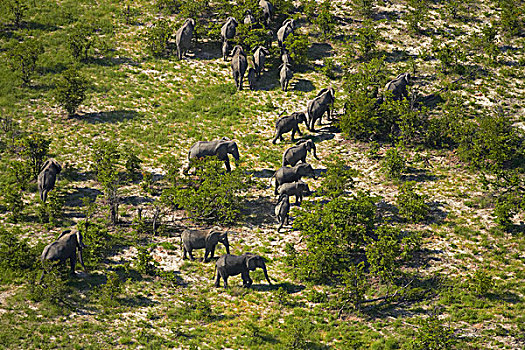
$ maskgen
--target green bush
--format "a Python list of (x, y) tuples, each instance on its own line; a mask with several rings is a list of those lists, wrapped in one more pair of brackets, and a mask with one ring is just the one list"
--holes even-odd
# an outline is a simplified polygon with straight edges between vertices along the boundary
[(226, 224), (231, 224), (235, 222), (239, 219), (243, 205), (243, 197), (239, 196), (243, 190), (247, 188), (249, 180), (246, 176), (242, 168), (236, 167), (231, 173), (224, 173), (224, 163), (212, 158), (208, 158), (195, 163), (196, 169), (196, 176), (181, 178), (179, 184), (166, 190), (163, 195), (172, 201), (175, 206), (184, 209), (192, 220), (200, 222), (210, 222)]
[(77, 67), (72, 67), (69, 69), (64, 71), (55, 82), (54, 97), (57, 103), (67, 111), (69, 116), (73, 116), (80, 105), (86, 98), (87, 80), (79, 71)]
[(317, 11), (317, 16), (314, 21), (314, 23), (318, 28), (324, 38), (328, 38), (334, 35), (334, 30), (337, 24), (334, 13), (333, 14), (334, 10), (332, 6), (332, 2), (329, 0), (324, 0), (319, 4), (317, 4), (316, 13)]
[(7, 55), (9, 68), (21, 79), (24, 85), (29, 85), (37, 67), (37, 62), (40, 56), (44, 51), (43, 45), (35, 39), (29, 39), (22, 42), (15, 43), (9, 50)]
[(107, 279), (106, 283), (101, 286), (99, 290), (99, 299), (101, 303), (105, 306), (110, 307), (114, 307), (119, 305), (118, 297), (123, 293), (124, 287), (124, 282), (120, 278), (118, 274), (114, 271), (110, 271), (106, 274)]
[(384, 158), (382, 162), (382, 167), (387, 177), (393, 179), (399, 179), (406, 168), (406, 162), (404, 157), (401, 153), (401, 149), (397, 147), (391, 148), (387, 150)]
[(17, 145), (20, 149), (19, 151), (20, 155), (23, 159), (26, 167), (31, 170), (32, 175), (34, 179), (36, 179), (41, 170), (44, 163), (48, 155), (51, 140), (45, 136), (41, 134), (37, 133), (32, 133), (22, 138), (17, 141)]
[(448, 326), (445, 326), (443, 321), (439, 319), (436, 315), (432, 315), (427, 318), (420, 321), (420, 325), (413, 340), (407, 344), (408, 349), (415, 350), (424, 350), (428, 349), (439, 350), (445, 350), (452, 349), (456, 341), (454, 337), (454, 330)]
[(345, 162), (341, 159), (336, 159), (335, 161), (327, 164), (327, 170), (323, 179), (321, 187), (321, 194), (327, 196), (333, 199), (345, 194), (345, 190), (346, 191), (354, 187), (354, 181), (352, 177), (357, 175), (357, 171), (347, 166)]
[(308, 36), (304, 35), (296, 33), (289, 35), (286, 39), (284, 43), (286, 47), (289, 51), (293, 63), (299, 65), (304, 65), (308, 63), (308, 58), (307, 53), (309, 46)]
[(174, 27), (170, 21), (166, 19), (159, 19), (150, 27), (146, 30), (143, 36), (147, 49), (152, 56), (157, 57), (162, 57), (168, 55), (169, 42), (171, 37), (174, 32)]
[(513, 0), (498, 0), (498, 4), (501, 9), (500, 18), (500, 27), (506, 36), (510, 38), (516, 36), (520, 34), (524, 26), (524, 15), (523, 4), (519, 5)]
[(420, 33), (422, 29), (421, 26), (426, 20), (428, 14), (429, 6), (428, 0), (407, 0), (407, 11), (406, 18), (408, 29), (415, 33)]
[(153, 258), (148, 247), (137, 246), (138, 253), (135, 259), (135, 268), (141, 273), (152, 276), (156, 276), (157, 266), (158, 264)]
[(243, 24), (239, 24), (236, 31), (236, 36), (234, 39), (238, 45), (241, 45), (247, 54), (253, 54), (258, 46), (267, 46), (267, 44), (272, 38), (268, 34), (268, 30), (263, 28), (255, 28), (251, 29), (247, 26)]
[(462, 63), (466, 59), (466, 55), (463, 51), (461, 46), (457, 44), (452, 44), (447, 42), (443, 43), (441, 40), (437, 40), (434, 38), (432, 42), (432, 51), (435, 57), (440, 61), (441, 65), (440, 69), (442, 73), (446, 74), (451, 72), (459, 74), (464, 74), (465, 69)]
[(285, 321), (284, 326), (283, 338), (281, 340), (282, 345), (284, 349), (291, 349), (304, 350), (317, 348), (315, 344), (314, 345), (312, 341), (313, 333), (313, 327), (311, 322), (307, 322), (302, 318), (297, 318), (293, 316), (289, 316)]
[(350, 198), (338, 197), (326, 204), (304, 203), (303, 210), (295, 210), (296, 217), (293, 224), (294, 228), (301, 231), (301, 236), (306, 244), (306, 250), (299, 252), (292, 246), (287, 244), (286, 251), (286, 262), (293, 267), (293, 273), (297, 278), (322, 283), (329, 282), (341, 271), (347, 269), (349, 265), (353, 264), (352, 259), (363, 244), (365, 237), (372, 233), (375, 215), (375, 199), (364, 192), (359, 192)]
[(486, 296), (489, 291), (494, 288), (495, 283), (492, 277), (487, 270), (483, 269), (477, 269), (474, 274), (470, 275), (467, 281), (467, 288), (470, 292), (479, 297)]
[(0, 4), (0, 10), (12, 20), (15, 27), (20, 28), (24, 17), (29, 9), (29, 2), (26, 0), (3, 0)]
[(23, 217), (23, 210), (25, 206), (23, 199), (23, 192), (19, 184), (13, 183), (8, 183), (3, 186), (3, 203), (9, 215), (8, 216), (9, 221), (16, 223), (20, 221)]
[(415, 192), (415, 187), (416, 183), (413, 181), (409, 181), (404, 183), (400, 186), (398, 195), (396, 196), (396, 200), (400, 217), (409, 222), (414, 223), (418, 223), (423, 221), (429, 216), (429, 207), (424, 201), (428, 199), (428, 195), (421, 195)]
[(40, 253), (33, 247), (29, 245), (29, 239), (21, 237), (23, 233), (20, 229), (16, 228), (10, 230), (0, 225), (0, 268), (2, 272), (0, 279), (1, 281), (10, 274), (21, 275), (35, 268), (37, 264), (39, 255)]
[(496, 223), (502, 230), (507, 231), (511, 230), (513, 226), (512, 217), (517, 214), (518, 210), (517, 200), (508, 196), (500, 196), (497, 200), (496, 204), (494, 208), (493, 214), (495, 218), (494, 220)]
[(355, 14), (361, 16), (365, 18), (371, 18), (373, 13), (373, 8), (376, 2), (375, 0), (351, 0), (350, 3), (352, 9), (354, 13)]
[(72, 56), (76, 59), (80, 61), (82, 60), (85, 61), (88, 59), (90, 50), (94, 43), (94, 28), (90, 25), (82, 23), (72, 28), (68, 34), (67, 43), (68, 48)]
[(96, 269), (111, 250), (112, 245), (116, 243), (111, 235), (109, 234), (105, 225), (96, 223), (86, 223), (86, 221), (82, 221), (78, 223), (77, 228), (82, 234), (84, 243), (87, 247), (83, 249), (83, 256), (86, 267), (91, 270)]
[(121, 155), (116, 146), (115, 142), (109, 141), (102, 141), (93, 145), (92, 160), (96, 167), (97, 180), (102, 186), (105, 198), (109, 207), (111, 224), (115, 225), (118, 221), (119, 193), (119, 189), (121, 186), (121, 180), (118, 168)]
[(144, 162), (135, 154), (134, 150), (128, 147), (129, 148), (125, 148), (122, 154), (125, 160), (125, 164), (126, 174), (129, 179), (133, 181), (140, 179), (141, 169), (141, 164)]
[(373, 21), (369, 20), (365, 20), (360, 27), (357, 28), (356, 33), (356, 37), (358, 45), (358, 49), (363, 59), (367, 60), (374, 56), (377, 46), (377, 42), (380, 40), (381, 36), (377, 27)]

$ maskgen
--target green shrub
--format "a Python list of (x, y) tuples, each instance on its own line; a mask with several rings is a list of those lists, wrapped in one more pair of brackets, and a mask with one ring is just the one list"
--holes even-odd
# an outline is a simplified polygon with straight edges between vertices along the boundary
[(479, 297), (486, 296), (489, 291), (494, 288), (495, 283), (492, 277), (487, 270), (483, 269), (477, 269), (474, 274), (470, 275), (467, 281), (467, 288), (470, 292)]
[(157, 57), (162, 57), (168, 55), (169, 42), (171, 37), (174, 32), (174, 27), (169, 20), (165, 19), (159, 19), (150, 26), (146, 31), (143, 36), (145, 43), (147, 49), (152, 56)]
[(415, 33), (420, 33), (422, 29), (421, 26), (426, 20), (428, 13), (429, 8), (429, 4), (427, 0), (407, 0), (407, 11), (406, 18), (408, 29)]
[(406, 162), (404, 157), (401, 153), (401, 149), (397, 147), (391, 148), (387, 150), (384, 158), (382, 162), (382, 167), (387, 177), (393, 179), (399, 179), (406, 168)]
[(517, 200), (508, 196), (500, 196), (497, 200), (496, 204), (494, 208), (493, 214), (495, 218), (494, 220), (497, 224), (502, 230), (507, 231), (511, 230), (513, 226), (512, 217), (517, 214), (518, 210)]
[(118, 168), (121, 155), (113, 141), (100, 141), (93, 146), (92, 160), (96, 167), (97, 180), (102, 186), (105, 198), (109, 207), (111, 224), (115, 225), (118, 221), (119, 193), (119, 189), (121, 186), (121, 180)]
[(83, 256), (86, 267), (91, 270), (96, 269), (111, 250), (113, 244), (115, 244), (113, 237), (109, 234), (105, 225), (94, 223), (86, 223), (86, 221), (82, 221), (78, 223), (77, 228), (82, 234), (84, 243), (87, 247), (83, 249)]
[(465, 53), (463, 51), (461, 46), (457, 44), (452, 44), (447, 42), (443, 43), (441, 40), (437, 40), (434, 38), (432, 42), (432, 51), (435, 57), (440, 61), (441, 65), (440, 69), (442, 73), (446, 74), (452, 72), (459, 74), (463, 74), (465, 70), (461, 62), (465, 61), (466, 57)]
[(87, 82), (86, 78), (80, 73), (78, 67), (72, 67), (69, 69), (64, 71), (55, 82), (54, 97), (57, 103), (67, 111), (70, 117), (74, 115), (77, 109), (86, 98)]
[(351, 198), (338, 197), (326, 204), (303, 203), (304, 210), (295, 211), (296, 217), (293, 224), (294, 228), (301, 231), (301, 236), (306, 244), (306, 249), (298, 253), (292, 245), (286, 245), (286, 262), (293, 267), (293, 275), (302, 280), (309, 280), (319, 283), (329, 282), (341, 271), (346, 269), (353, 264), (352, 259), (363, 243), (366, 235), (372, 233), (375, 215), (375, 199), (363, 192), (359, 192)]
[(171, 187), (164, 195), (171, 199), (173, 204), (177, 207), (183, 208), (191, 219), (200, 222), (210, 222), (226, 224), (231, 224), (237, 221), (240, 215), (243, 204), (243, 197), (239, 196), (243, 190), (247, 188), (249, 179), (247, 178), (242, 168), (236, 167), (231, 173), (224, 173), (224, 163), (212, 158), (208, 158), (199, 162), (195, 162), (196, 170), (196, 178), (190, 177), (181, 178), (181, 183), (175, 187)]
[(345, 190), (346, 191), (354, 187), (354, 181), (352, 177), (357, 175), (357, 171), (353, 169), (348, 167), (342, 159), (336, 159), (335, 161), (327, 164), (327, 170), (323, 179), (321, 187), (321, 194), (327, 196), (333, 199), (345, 194)]
[(83, 60), (84, 61), (88, 60), (90, 50), (94, 44), (95, 37), (94, 36), (94, 29), (90, 24), (81, 23), (72, 28), (68, 34), (67, 43), (68, 48), (72, 56), (79, 61)]
[(304, 35), (296, 33), (289, 35), (286, 39), (284, 43), (286, 47), (289, 51), (293, 63), (299, 65), (304, 65), (308, 63), (308, 58), (307, 53), (309, 46), (308, 36)]
[(371, 18), (373, 13), (373, 8), (375, 4), (376, 0), (351, 0), (350, 2), (352, 10), (353, 10), (354, 14), (361, 16), (365, 18)]
[[(17, 275), (22, 275), (28, 271), (32, 270), (36, 267), (40, 253), (33, 247), (29, 245), (29, 239), (21, 237), (23, 233), (20, 229), (16, 228), (10, 230), (0, 225), (0, 267), (3, 277), (7, 277), (11, 272)], [(2, 283), (4, 278), (0, 277)]]
[[(446, 16), (446, 15), (450, 16), (454, 19), (458, 19), (463, 13), (469, 4), (470, 1), (458, 0), (449, 0), (444, 2), (443, 3), (443, 12), (445, 16)], [(447, 21), (447, 18), (445, 17), (443, 21)]]
[(114, 271), (110, 271), (106, 274), (107, 279), (106, 283), (101, 286), (99, 290), (99, 299), (101, 303), (105, 306), (112, 307), (118, 306), (119, 302), (118, 298), (122, 293), (124, 289), (124, 282), (120, 278), (118, 274)]
[(152, 276), (156, 276), (157, 268), (158, 263), (154, 260), (150, 252), (148, 247), (137, 246), (138, 253), (135, 259), (135, 268), (141, 273)]
[(181, 6), (182, 2), (182, 0), (155, 0), (155, 4), (158, 10), (164, 13), (169, 14), (174, 14), (178, 12)]
[(205, 321), (212, 321), (216, 316), (216, 315), (208, 298), (203, 294), (198, 294), (198, 296), (184, 295), (182, 297), (182, 305), (180, 308), (180, 314), (187, 318), (194, 320)]
[(423, 221), (429, 216), (429, 207), (424, 201), (429, 197), (426, 195), (421, 195), (415, 192), (415, 181), (409, 181), (402, 184), (396, 197), (397, 205), (399, 209), (399, 213), (400, 217), (409, 222), (414, 223), (418, 223)]
[(128, 147), (123, 150), (123, 156), (125, 160), (125, 164), (126, 174), (129, 179), (133, 181), (140, 179), (141, 169), (141, 164), (144, 162), (135, 154), (134, 150)]
[(506, 36), (510, 38), (518, 35), (522, 30), (524, 26), (524, 17), (523, 4), (519, 5), (513, 0), (499, 0), (498, 3), (501, 9), (500, 18), (500, 27)]
[(243, 24), (239, 24), (237, 28), (236, 35), (234, 39), (238, 45), (241, 45), (247, 54), (253, 54), (258, 46), (266, 46), (268, 42), (272, 39), (268, 34), (268, 30), (263, 28), (255, 28), (251, 29), (247, 26)]
[(454, 334), (454, 330), (448, 326), (445, 326), (443, 321), (439, 319), (436, 315), (432, 315), (427, 318), (420, 321), (420, 325), (413, 340), (408, 345), (408, 349), (419, 350), (429, 349), (442, 350), (452, 349), (455, 343)]
[(37, 133), (33, 133), (26, 136), (22, 138), (17, 141), (17, 145), (20, 149), (19, 151), (20, 155), (23, 159), (26, 167), (31, 170), (32, 175), (34, 179), (36, 179), (41, 170), (44, 163), (47, 157), (51, 140), (45, 136), (41, 134)]
[(22, 42), (15, 43), (9, 50), (7, 55), (9, 68), (21, 79), (24, 85), (29, 85), (37, 67), (37, 62), (40, 56), (44, 51), (43, 45), (35, 39), (29, 39)]
[(365, 293), (368, 288), (369, 284), (365, 270), (365, 265), (364, 260), (356, 264), (350, 264), (346, 270), (341, 271), (339, 276), (342, 286), (338, 289), (337, 296), (337, 307), (341, 312), (348, 307), (349, 302), (355, 309), (359, 309), (361, 303), (364, 299)]
[(298, 318), (291, 316), (285, 319), (283, 337), (281, 340), (281, 343), (284, 349), (292, 349), (303, 350), (316, 348), (315, 344), (312, 343), (313, 329), (312, 323), (306, 321), (302, 318)]
[(29, 9), (29, 2), (26, 0), (3, 0), (0, 4), (0, 10), (8, 16), (12, 20), (15, 27), (20, 28), (24, 17)]
[(357, 28), (356, 33), (357, 31), (356, 37), (358, 45), (358, 49), (363, 59), (367, 60), (374, 56), (377, 46), (377, 42), (380, 40), (381, 36), (378, 29), (373, 21), (369, 20), (365, 20), (360, 27)]
[(332, 6), (332, 2), (329, 0), (324, 0), (319, 4), (317, 4), (316, 13), (317, 11), (317, 16), (314, 21), (314, 23), (318, 28), (324, 38), (328, 38), (334, 35), (334, 30), (337, 23), (335, 19), (334, 10)]
[(9, 213), (8, 218), (10, 222), (16, 223), (20, 221), (23, 217), (23, 210), (25, 206), (23, 199), (23, 192), (19, 184), (14, 183), (10, 183), (3, 186), (3, 203), (6, 208), (7, 212)]

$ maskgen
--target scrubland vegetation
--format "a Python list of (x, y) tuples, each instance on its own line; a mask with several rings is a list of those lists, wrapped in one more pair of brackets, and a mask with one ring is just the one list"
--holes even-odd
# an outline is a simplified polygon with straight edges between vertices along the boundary
[[(10, 349), (88, 348), (379, 349), (522, 349), (525, 345), (525, 282), (524, 189), (525, 3), (520, 0), (350, 0), (344, 1), (274, 0), (275, 13), (268, 28), (262, 26), (263, 13), (257, 1), (159, 0), (150, 1), (40, 0), (2, 0), (0, 10), (0, 347)], [(319, 161), (308, 155), (317, 177), (305, 179), (313, 193), (290, 211), (292, 224), (277, 232), (271, 176), (281, 165), (282, 152), (292, 144), (288, 133), (279, 144), (272, 144), (275, 121), (281, 115), (306, 110), (307, 102), (328, 86), (335, 88), (333, 118), (309, 133), (302, 124), (303, 138), (315, 141)], [(213, 226), (227, 232), (233, 255), (251, 252), (264, 256), (273, 285), (266, 284), (261, 270), (252, 271), (253, 287), (241, 288), (240, 277), (231, 277), (228, 289), (213, 287), (214, 263), (183, 260), (179, 234), (185, 229)], [(234, 40), (250, 56), (258, 46), (271, 44), (268, 61), (255, 90), (236, 91), (229, 62), (221, 58), (220, 28), (230, 15), (240, 22)], [(65, 266), (51, 270), (39, 284), (42, 249), (65, 230), (74, 228), (83, 233), (85, 270), (72, 277)], [(237, 141), (241, 158), (227, 174), (223, 163), (212, 158), (198, 162), (189, 176), (182, 173), (194, 142), (224, 137)], [(294, 18), (297, 28), (286, 40), (295, 71), (287, 92), (280, 91), (279, 78), (280, 53), (274, 34), (286, 18)], [(37, 177), (44, 162), (53, 156), (63, 166), (56, 185), (43, 204), (37, 191)], [(192, 47), (182, 61), (176, 58), (175, 32), (189, 16), (196, 22)], [(403, 72), (411, 73), (407, 97), (400, 99), (385, 91), (385, 84)], [(242, 22), (248, 8), (261, 25), (252, 27)], [(215, 255), (226, 253), (220, 244)]]

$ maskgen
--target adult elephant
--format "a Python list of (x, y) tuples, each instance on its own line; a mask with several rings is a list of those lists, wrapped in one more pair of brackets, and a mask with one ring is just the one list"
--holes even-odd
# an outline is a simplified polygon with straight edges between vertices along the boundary
[(290, 64), (281, 64), (280, 69), (280, 86), (281, 84), (282, 91), (286, 92), (288, 88), (289, 82), (293, 77), (293, 72)]
[(308, 123), (304, 112), (295, 112), (290, 115), (282, 117), (277, 120), (275, 124), (276, 131), (275, 132), (275, 136), (271, 143), (275, 144), (277, 140), (283, 141), (282, 134), (292, 131), (291, 139), (293, 142), (296, 131), (299, 135), (303, 135), (298, 126), (301, 123)]
[(41, 198), (42, 202), (46, 203), (48, 193), (55, 187), (56, 179), (57, 175), (61, 172), (62, 168), (60, 164), (54, 159), (49, 159), (43, 164), (42, 169), (39, 174), (37, 180), (39, 193)]
[(289, 148), (283, 153), (282, 162), (283, 167), (287, 165), (294, 166), (300, 161), (306, 164), (306, 156), (311, 150), (315, 159), (319, 159), (316, 154), (316, 147), (313, 141), (310, 139), (308, 140), (301, 140), (295, 145)]
[(278, 169), (274, 175), (275, 179), (275, 189), (274, 194), (278, 196), (278, 189), (282, 184), (287, 183), (295, 182), (300, 180), (304, 176), (312, 176), (315, 180), (315, 173), (311, 165), (306, 163), (296, 164), (294, 167), (282, 167)]
[(216, 156), (219, 161), (224, 161), (227, 171), (230, 172), (231, 170), (228, 154), (232, 154), (234, 158), (236, 163), (239, 161), (239, 153), (237, 144), (233, 141), (226, 138), (223, 138), (219, 140), (209, 141), (199, 141), (194, 144), (190, 149), (188, 155), (188, 160), (189, 162), (188, 167), (185, 172), (187, 173), (190, 169), (192, 165), (192, 160), (211, 156)]
[(259, 5), (262, 9), (263, 10), (264, 22), (268, 27), (274, 14), (274, 7), (272, 3), (270, 1), (266, 0), (259, 0)]
[(408, 96), (407, 86), (410, 84), (410, 80), (411, 78), (410, 73), (406, 72), (399, 75), (394, 79), (388, 82), (385, 86), (384, 91), (389, 91), (392, 93), (394, 100), (399, 100), (403, 98), (407, 98)]
[(256, 72), (257, 77), (260, 77), (262, 70), (263, 72), (265, 62), (266, 60), (266, 55), (270, 55), (268, 49), (262, 46), (259, 46), (255, 51), (254, 53), (253, 60)]
[(329, 120), (331, 117), (330, 110), (330, 106), (333, 105), (335, 98), (334, 93), (334, 89), (331, 87), (322, 89), (314, 99), (308, 102), (307, 106), (307, 110), (308, 122), (307, 126), (310, 131), (315, 131), (314, 126), (315, 122), (319, 119), (319, 124), (321, 124), (321, 120), (323, 113), (327, 112)]
[(195, 249), (201, 249), (205, 248), (204, 262), (208, 262), (208, 254), (211, 260), (214, 256), (216, 247), (219, 242), (223, 244), (226, 250), (226, 254), (230, 254), (229, 245), (227, 232), (221, 232), (213, 228), (205, 230), (194, 230), (188, 229), (184, 231), (181, 236), (183, 247), (183, 259), (186, 259), (188, 253), (190, 260), (194, 260), (192, 252)]
[(241, 274), (243, 282), (243, 287), (249, 288), (254, 281), (250, 278), (249, 271), (253, 271), (258, 267), (262, 269), (266, 279), (271, 286), (271, 282), (268, 276), (264, 258), (258, 255), (251, 253), (245, 253), (239, 256), (227, 254), (220, 257), (216, 263), (216, 271), (215, 286), (220, 287), (220, 279), (222, 278), (224, 282), (224, 288), (228, 288), (227, 281), (228, 277), (231, 276)]
[(191, 42), (195, 25), (195, 19), (187, 18), (181, 27), (177, 30), (176, 34), (176, 38), (177, 54), (180, 61), (184, 55), (191, 45)]
[(236, 33), (236, 28), (238, 24), (237, 20), (233, 17), (228, 17), (226, 22), (221, 28), (221, 34), (222, 40), (223, 42), (229, 40), (233, 39)]
[(293, 19), (288, 19), (284, 21), (282, 25), (277, 32), (277, 36), (278, 44), (279, 48), (283, 49), (284, 46), (284, 42), (289, 35), (292, 34), (295, 28), (295, 23)]
[[(63, 265), (68, 258), (70, 261), (71, 274), (75, 276), (76, 254), (78, 248), (79, 254), (79, 260), (85, 272), (86, 270), (82, 255), (82, 249), (86, 247), (83, 242), (81, 233), (78, 231), (64, 230), (61, 234), (54, 242), (46, 246), (43, 251), (41, 257), (42, 264), (46, 261), (58, 261)], [(40, 279), (41, 281), (46, 271), (44, 267)]]
[(247, 69), (248, 64), (246, 55), (243, 50), (243, 49), (240, 45), (236, 45), (233, 49), (232, 54), (232, 59), (231, 64), (233, 77), (235, 81), (236, 86), (238, 90), (242, 90), (243, 81), (244, 75)]

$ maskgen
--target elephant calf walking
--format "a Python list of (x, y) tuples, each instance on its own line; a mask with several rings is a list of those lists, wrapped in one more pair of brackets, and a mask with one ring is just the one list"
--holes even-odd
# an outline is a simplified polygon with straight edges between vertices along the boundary
[(225, 246), (227, 254), (229, 254), (229, 244), (227, 234), (226, 232), (220, 232), (212, 228), (207, 230), (184, 230), (181, 236), (183, 247), (183, 259), (186, 259), (188, 253), (190, 260), (194, 260), (192, 252), (195, 249), (201, 249), (205, 248), (204, 262), (208, 262), (208, 255), (210, 255), (210, 259), (214, 257), (215, 249), (219, 242)]
[(290, 208), (289, 195), (285, 193), (284, 193), (279, 196), (278, 202), (275, 208), (275, 214), (279, 223), (279, 228), (278, 226), (277, 232), (281, 231), (280, 230), (284, 225), (289, 223), (289, 212)]
[[(41, 258), (42, 264), (46, 261), (58, 261), (63, 265), (68, 258), (70, 261), (71, 275), (75, 274), (76, 258), (77, 248), (79, 253), (79, 260), (85, 272), (86, 270), (83, 260), (82, 251), (83, 248), (88, 247), (83, 243), (82, 234), (78, 231), (73, 232), (70, 230), (65, 230), (55, 241), (45, 247), (42, 253)], [(41, 281), (46, 271), (44, 267), (39, 281)]]
[(37, 183), (38, 181), (38, 188), (42, 202), (46, 203), (48, 193), (55, 187), (56, 177), (61, 172), (62, 168), (60, 164), (54, 159), (48, 159), (44, 164), (41, 171), (38, 176)]
[(299, 135), (303, 135), (299, 128), (298, 124), (302, 123), (307, 124), (306, 114), (302, 112), (295, 112), (290, 115), (282, 117), (277, 120), (275, 126), (276, 130), (274, 139), (272, 141), (273, 144), (275, 144), (277, 140), (283, 141), (282, 134), (292, 131), (291, 138), (293, 142), (296, 131)]
[(266, 279), (271, 286), (271, 282), (268, 276), (264, 258), (258, 255), (251, 253), (245, 253), (240, 256), (227, 254), (220, 257), (216, 263), (216, 271), (215, 286), (220, 287), (220, 279), (222, 278), (224, 282), (224, 288), (228, 288), (227, 281), (228, 277), (241, 274), (243, 282), (243, 286), (249, 288), (254, 281), (250, 278), (249, 271), (253, 271), (258, 267), (262, 269)]

